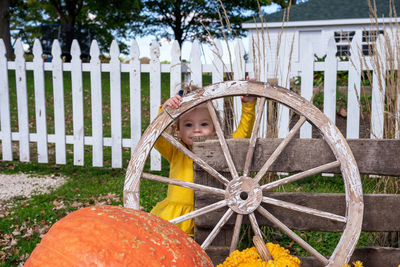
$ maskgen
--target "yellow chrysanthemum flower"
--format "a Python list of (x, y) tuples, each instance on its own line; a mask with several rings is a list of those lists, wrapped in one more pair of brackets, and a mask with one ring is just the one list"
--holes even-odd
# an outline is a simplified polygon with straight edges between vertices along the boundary
[(279, 244), (267, 243), (266, 245), (273, 258), (274, 259), (267, 262), (265, 262), (262, 260), (255, 247), (249, 248), (242, 251), (237, 250), (231, 253), (229, 257), (221, 264), (216, 267), (300, 267), (300, 260), (296, 257), (290, 255), (288, 250), (279, 246)]
[[(354, 267), (363, 267), (363, 263), (361, 261), (357, 261), (352, 263)], [(350, 267), (352, 266), (348, 264), (344, 264), (344, 265), (341, 266), (343, 267)]]

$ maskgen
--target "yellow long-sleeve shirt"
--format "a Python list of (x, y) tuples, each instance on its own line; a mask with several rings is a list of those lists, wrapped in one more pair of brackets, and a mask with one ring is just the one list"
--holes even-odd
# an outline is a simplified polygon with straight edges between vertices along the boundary
[[(193, 211), (194, 209), (194, 195), (193, 190), (173, 185), (169, 185), (168, 188), (167, 196), (164, 200), (160, 202), (152, 209), (151, 213), (166, 220), (170, 220)], [(163, 157), (167, 159), (170, 164), (170, 168), (169, 177), (171, 178), (193, 183), (193, 161), (185, 155), (178, 149), (163, 138), (161, 136), (155, 144), (155, 148), (160, 152)], [(255, 114), (255, 109), (256, 101), (253, 102), (242, 102), (242, 113), (240, 122), (237, 130), (232, 135), (233, 138), (250, 138), (254, 122)], [(190, 235), (193, 235), (194, 223), (194, 219), (183, 222), (177, 225), (177, 226)]]

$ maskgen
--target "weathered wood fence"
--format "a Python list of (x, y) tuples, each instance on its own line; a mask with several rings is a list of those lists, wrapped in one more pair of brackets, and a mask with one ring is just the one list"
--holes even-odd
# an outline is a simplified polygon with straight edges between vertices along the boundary
[[(298, 64), (289, 64), (291, 56), (278, 55), (276, 62), (267, 62), (258, 44), (248, 46), (258, 48), (245, 52), (241, 39), (236, 41), (232, 64), (222, 62), (223, 49), (220, 42), (216, 41), (214, 58), (211, 64), (202, 64), (201, 44), (195, 40), (192, 47), (190, 64), (183, 64), (180, 59), (181, 51), (176, 41), (171, 48), (171, 64), (161, 64), (158, 42), (153, 42), (151, 46), (151, 59), (149, 64), (140, 64), (140, 50), (135, 39), (131, 43), (128, 63), (121, 63), (119, 58), (120, 54), (118, 44), (113, 40), (110, 49), (110, 63), (102, 63), (99, 58), (100, 53), (96, 40), (92, 43), (90, 51), (91, 61), (86, 63), (81, 61), (79, 44), (74, 40), (71, 48), (72, 62), (62, 62), (59, 42), (55, 40), (53, 44), (51, 62), (43, 62), (41, 43), (36, 39), (33, 48), (33, 62), (26, 62), (21, 41), (17, 40), (15, 47), (15, 61), (6, 61), (4, 42), (0, 40), (0, 133), (2, 160), (14, 160), (12, 142), (18, 142), (19, 152), (19, 161), (26, 162), (31, 160), (31, 152), (30, 143), (37, 143), (38, 163), (48, 163), (48, 144), (55, 144), (55, 164), (66, 164), (66, 144), (73, 144), (73, 161), (75, 165), (84, 165), (84, 145), (92, 146), (92, 166), (103, 166), (104, 162), (103, 147), (111, 147), (112, 160), (111, 165), (117, 168), (122, 167), (122, 148), (134, 148), (141, 135), (142, 112), (141, 105), (141, 72), (150, 73), (150, 121), (156, 117), (161, 100), (161, 73), (170, 73), (170, 94), (174, 95), (180, 88), (182, 83), (182, 72), (190, 74), (189, 81), (195, 85), (203, 85), (202, 73), (211, 73), (213, 83), (223, 81), (225, 72), (233, 73), (233, 79), (243, 79), (246, 73), (262, 82), (274, 77), (280, 86), (289, 87), (289, 78), (301, 76), (301, 95), (307, 99), (311, 99), (313, 92), (313, 72), (324, 71), (324, 112), (334, 123), (336, 115), (336, 84), (338, 71), (348, 71), (348, 99), (347, 108), (348, 112), (346, 132), (346, 138), (359, 138), (360, 124), (360, 103), (361, 71), (366, 69), (373, 70), (371, 121), (371, 138), (384, 138), (385, 86), (382, 70), (376, 69), (368, 57), (363, 65), (357, 51), (361, 37), (353, 39), (351, 61), (339, 61), (335, 56), (336, 48), (333, 38), (328, 42), (326, 62), (314, 62), (314, 54), (311, 45), (301, 52), (303, 61)], [(129, 73), (130, 102), (130, 138), (123, 138), (121, 127), (121, 73)], [(103, 131), (102, 92), (102, 73), (110, 73), (111, 136), (104, 136)], [(46, 123), (46, 100), (44, 75), (46, 71), (52, 73), (55, 134), (48, 134)], [(15, 70), (18, 117), (18, 131), (11, 130), (10, 102), (8, 74), (9, 70)], [(33, 71), (34, 77), (36, 132), (31, 131), (28, 120), (27, 71)], [(287, 136), (289, 125), (289, 110), (285, 107), (280, 107), (279, 112), (278, 137)], [(72, 111), (64, 108), (65, 96), (63, 78), (64, 72), (70, 72), (72, 87)], [(90, 72), (90, 81), (91, 105), (84, 103), (82, 77), (83, 72)], [(84, 106), (91, 109), (92, 119), (92, 136), (84, 136)], [(73, 135), (66, 134), (65, 125), (65, 112), (73, 112)], [(151, 155), (152, 169), (161, 169), (161, 158), (157, 151), (153, 151)], [(302, 127), (300, 134), (303, 139), (312, 137), (311, 125), (307, 124)], [(396, 137), (399, 138), (400, 97), (397, 97)], [(385, 54), (384, 42), (379, 39), (377, 49)], [(249, 61), (245, 61), (245, 53), (249, 54)], [(222, 109), (223, 105), (220, 101), (217, 108)], [(237, 110), (241, 105), (234, 105)], [(266, 128), (266, 120), (262, 126)]]

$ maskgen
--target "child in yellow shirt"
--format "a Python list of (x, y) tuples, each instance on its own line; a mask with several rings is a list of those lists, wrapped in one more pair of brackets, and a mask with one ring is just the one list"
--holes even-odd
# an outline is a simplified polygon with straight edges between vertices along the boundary
[[(202, 104), (180, 116), (176, 125), (176, 135), (185, 146), (191, 150), (193, 142), (192, 139), (197, 136), (210, 136), (215, 134), (215, 129), (206, 105)], [(166, 220), (170, 220), (188, 213), (194, 211), (194, 193), (192, 189), (184, 188), (179, 186), (169, 185), (168, 188), (167, 197), (152, 209), (151, 213)], [(193, 161), (178, 149), (163, 138), (161, 136), (157, 141), (154, 146), (170, 164), (169, 178), (177, 179), (188, 182), (193, 182)], [(251, 97), (247, 96), (242, 98), (242, 113), (240, 122), (238, 128), (232, 135), (233, 138), (250, 138), (254, 122), (255, 114), (256, 97)], [(182, 98), (179, 94), (167, 100), (163, 105), (161, 110), (167, 107), (175, 108), (179, 108)], [(192, 219), (178, 224), (177, 226), (190, 235), (193, 235), (194, 224), (194, 220)]]

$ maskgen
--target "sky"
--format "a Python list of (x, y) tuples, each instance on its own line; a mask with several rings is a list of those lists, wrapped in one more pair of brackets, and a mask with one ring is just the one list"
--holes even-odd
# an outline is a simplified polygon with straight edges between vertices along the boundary
[[(145, 36), (147, 37), (138, 38), (136, 39), (138, 43), (140, 50), (140, 57), (146, 57), (150, 58), (150, 45), (153, 40), (157, 40), (155, 36)], [(160, 61), (171, 61), (170, 53), (172, 46), (172, 41), (168, 41), (164, 39), (159, 40), (160, 48)], [(210, 64), (213, 58), (212, 47), (204, 43), (202, 46), (203, 47), (202, 52), (203, 50), (202, 62), (205, 64)], [(192, 46), (192, 42), (183, 42), (181, 50), (181, 59), (190, 60), (190, 51)], [(268, 14), (277, 11), (279, 7), (277, 4), (272, 4), (274, 5), (267, 6), (263, 8), (263, 12)], [(247, 37), (242, 39), (245, 50), (248, 51), (248, 43), (249, 41)], [(229, 62), (229, 57), (228, 53), (224, 53), (223, 58), (224, 62)], [(225, 41), (221, 40), (223, 51), (227, 51), (227, 47)], [(233, 41), (229, 41), (229, 45), (232, 52), (233, 51), (234, 45)]]

